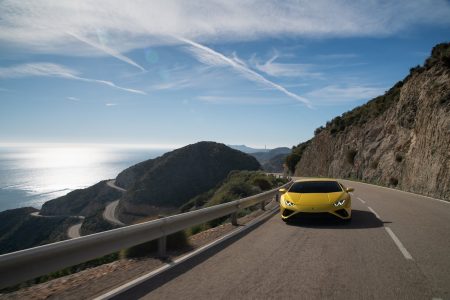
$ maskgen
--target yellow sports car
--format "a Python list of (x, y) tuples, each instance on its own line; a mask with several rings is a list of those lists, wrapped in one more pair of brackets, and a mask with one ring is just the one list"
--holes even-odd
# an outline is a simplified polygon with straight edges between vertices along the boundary
[(331, 214), (339, 218), (347, 221), (351, 221), (351, 197), (349, 193), (353, 191), (353, 188), (346, 188), (340, 183), (334, 179), (314, 178), (296, 180), (288, 189), (279, 189), (282, 194), (280, 201), (281, 218), (286, 221), (296, 216), (297, 217), (307, 214), (315, 214), (316, 216), (320, 213)]

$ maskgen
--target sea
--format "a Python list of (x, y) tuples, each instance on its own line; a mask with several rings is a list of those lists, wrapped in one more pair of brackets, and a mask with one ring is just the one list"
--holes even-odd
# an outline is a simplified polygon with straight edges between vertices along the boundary
[(40, 209), (44, 202), (64, 195), (76, 189), (85, 188), (105, 179), (114, 179), (119, 172), (139, 162), (159, 156), (172, 149), (115, 145), (111, 146), (105, 145), (50, 145), (0, 146), (0, 211), (22, 207), (34, 207)]

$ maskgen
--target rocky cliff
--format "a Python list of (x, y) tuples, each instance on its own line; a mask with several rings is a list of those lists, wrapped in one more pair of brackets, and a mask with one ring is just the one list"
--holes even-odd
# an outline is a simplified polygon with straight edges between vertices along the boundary
[(352, 178), (439, 198), (450, 200), (450, 43), (440, 44), (433, 48), (432, 53), (423, 66), (412, 68), (409, 75), (404, 80), (399, 82), (384, 95), (376, 98), (363, 105), (328, 122), (326, 126), (317, 129), (314, 138), (295, 147), (285, 162), (297, 176), (326, 176), (342, 178)]
[(144, 216), (155, 216), (172, 212), (194, 197), (209, 190), (225, 179), (231, 170), (257, 170), (262, 167), (254, 157), (221, 144), (213, 142), (200, 142), (167, 153), (160, 157), (140, 163), (121, 172), (116, 179), (116, 184), (128, 190), (119, 202), (119, 217), (122, 221), (129, 222)]

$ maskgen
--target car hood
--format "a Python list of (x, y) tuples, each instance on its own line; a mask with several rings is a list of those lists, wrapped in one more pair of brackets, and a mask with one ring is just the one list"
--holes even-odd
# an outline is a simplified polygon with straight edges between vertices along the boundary
[(285, 199), (290, 201), (295, 204), (306, 205), (314, 205), (329, 204), (333, 203), (343, 197), (346, 192), (336, 192), (332, 193), (303, 193), (305, 194), (297, 193), (285, 193)]

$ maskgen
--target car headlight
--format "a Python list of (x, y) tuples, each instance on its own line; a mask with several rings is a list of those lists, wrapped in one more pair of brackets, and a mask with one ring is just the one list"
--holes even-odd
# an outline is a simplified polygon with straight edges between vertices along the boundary
[(290, 207), (296, 205), (294, 203), (290, 201), (285, 199), (284, 201), (286, 205)]
[(335, 208), (336, 207), (341, 206), (345, 204), (345, 199), (337, 201), (334, 203)]

